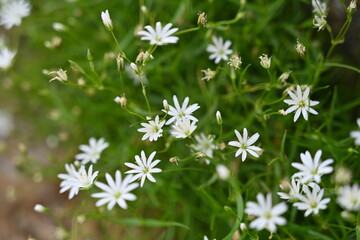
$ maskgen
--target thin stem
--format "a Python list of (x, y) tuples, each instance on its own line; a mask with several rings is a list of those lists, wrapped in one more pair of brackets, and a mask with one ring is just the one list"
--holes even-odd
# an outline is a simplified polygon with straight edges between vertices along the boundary
[(175, 35), (179, 35), (190, 32), (196, 31), (200, 29), (202, 27), (199, 26), (197, 27), (192, 28), (179, 31), (173, 34)]
[(148, 100), (146, 91), (145, 86), (143, 83), (143, 82), (142, 78), (140, 74), (138, 74), (140, 81), (140, 82), (142, 86), (142, 92), (144, 96), (149, 112), (150, 118), (152, 114), (152, 113), (150, 105)]
[(113, 31), (110, 31), (113, 38), (116, 44), (119, 49), (119, 50), (121, 54), (123, 58), (124, 56), (124, 59), (130, 63), (131, 61), (127, 58), (125, 54), (121, 49), (120, 45)]

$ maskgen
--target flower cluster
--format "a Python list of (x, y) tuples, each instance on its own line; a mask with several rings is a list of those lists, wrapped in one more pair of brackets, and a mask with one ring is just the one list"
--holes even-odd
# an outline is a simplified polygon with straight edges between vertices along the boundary
[(323, 2), (320, 0), (312, 0), (312, 4), (314, 16), (313, 23), (314, 28), (318, 28), (318, 31), (323, 30), (325, 27), (327, 23), (326, 19), (327, 15), (327, 4)]
[(332, 173), (333, 169), (330, 165), (333, 161), (333, 159), (328, 159), (322, 162), (320, 159), (322, 154), (322, 150), (318, 150), (316, 153), (314, 158), (312, 158), (309, 152), (301, 153), (300, 156), (302, 164), (298, 163), (292, 163), (293, 167), (300, 171), (295, 173), (292, 176), (291, 184), (287, 183), (280, 185), (280, 188), (285, 192), (277, 192), (280, 198), (293, 202), (293, 206), (298, 208), (300, 210), (304, 210), (306, 217), (313, 213), (316, 215), (318, 214), (320, 210), (326, 209), (327, 205), (330, 201), (330, 198), (323, 198), (325, 190), (320, 188), (319, 184), (321, 181), (321, 175)]

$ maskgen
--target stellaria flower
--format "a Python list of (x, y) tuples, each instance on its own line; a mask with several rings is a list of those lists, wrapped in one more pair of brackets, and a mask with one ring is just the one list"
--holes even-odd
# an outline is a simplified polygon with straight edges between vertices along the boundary
[(16, 54), (16, 51), (12, 51), (6, 47), (4, 46), (0, 47), (0, 69), (7, 70), (11, 65), (14, 58)]
[(22, 18), (29, 16), (31, 10), (31, 6), (28, 1), (24, 0), (11, 0), (13, 1), (8, 1), (4, 2), (2, 7), (0, 11), (0, 25), (4, 25), (5, 29), (10, 29), (14, 26), (18, 26), (22, 23)]
[[(355, 130), (357, 131), (352, 131), (350, 132), (350, 136), (355, 139), (355, 145), (360, 145), (360, 130)], [(358, 126), (360, 129), (360, 118), (358, 118), (357, 121)]]
[(101, 198), (96, 203), (97, 207), (107, 204), (107, 209), (111, 211), (116, 204), (123, 209), (127, 209), (127, 205), (126, 201), (133, 201), (137, 199), (136, 195), (129, 193), (140, 185), (137, 183), (132, 183), (130, 181), (133, 177), (133, 175), (128, 175), (122, 180), (121, 173), (118, 169), (115, 174), (115, 181), (108, 172), (105, 176), (108, 184), (107, 185), (101, 182), (95, 181), (95, 185), (100, 188), (104, 192), (96, 193), (90, 195), (95, 198)]
[(207, 159), (205, 159), (206, 164), (210, 164), (210, 160), (208, 158), (214, 158), (213, 157), (213, 150), (217, 149), (217, 146), (213, 143), (214, 139), (212, 136), (207, 136), (203, 133), (198, 134), (200, 135), (194, 135), (195, 141), (196, 139), (196, 144), (192, 144), (191, 147), (195, 150), (203, 153), (208, 157)]
[(285, 192), (277, 192), (281, 199), (285, 199), (293, 202), (298, 200), (298, 196), (300, 193), (301, 188), (300, 184), (301, 184), (299, 180), (294, 178), (291, 179), (291, 184), (288, 182), (281, 184), (280, 185), (281, 190)]
[(299, 195), (298, 197), (299, 201), (292, 204), (300, 210), (305, 210), (305, 217), (309, 216), (313, 212), (316, 216), (319, 212), (319, 210), (323, 210), (327, 208), (326, 204), (330, 203), (330, 198), (327, 198), (323, 199), (324, 189), (318, 189), (318, 187), (314, 187), (311, 192), (307, 185), (303, 185), (302, 189), (305, 194), (305, 196), (303, 195)]
[(60, 184), (61, 190), (60, 188), (60, 193), (62, 193), (69, 190), (69, 199), (71, 199), (76, 195), (78, 194), (79, 190), (87, 189), (91, 187), (94, 181), (98, 174), (98, 171), (97, 171), (93, 173), (93, 167), (91, 164), (87, 172), (86, 173), (85, 166), (82, 165), (77, 171), (73, 164), (65, 164), (65, 168), (67, 172), (67, 174), (58, 174), (58, 178), (62, 179), (63, 180)]
[(149, 139), (149, 141), (157, 141), (158, 138), (162, 136), (162, 131), (163, 133), (162, 127), (164, 126), (165, 122), (165, 120), (160, 121), (159, 118), (159, 116), (157, 115), (154, 120), (149, 120), (149, 122), (147, 123), (142, 123), (140, 124), (144, 127), (142, 128), (140, 128), (136, 131), (145, 133), (141, 140), (144, 140)]
[(317, 15), (326, 15), (327, 13), (327, 5), (326, 3), (321, 1), (322, 0), (312, 0), (313, 13)]
[(318, 28), (318, 31), (323, 30), (325, 27), (327, 23), (326, 18), (326, 16), (324, 15), (320, 15), (322, 16), (315, 15), (313, 21), (313, 26), (314, 28)]
[(235, 133), (238, 139), (238, 141), (230, 141), (228, 144), (231, 146), (237, 147), (239, 148), (235, 154), (235, 158), (242, 154), (242, 161), (245, 161), (247, 154), (248, 153), (255, 157), (259, 158), (259, 153), (258, 155), (257, 151), (261, 151), (262, 149), (256, 146), (252, 146), (258, 139), (260, 135), (256, 133), (249, 138), (248, 137), (248, 132), (246, 128), (244, 128), (243, 131), (243, 135), (242, 135), (236, 130), (234, 130)]
[(156, 25), (155, 29), (152, 27), (148, 25), (144, 27), (147, 31), (143, 30), (138, 32), (138, 35), (142, 36), (140, 40), (146, 40), (150, 41), (150, 45), (162, 45), (172, 43), (177, 43), (177, 42), (179, 38), (175, 36), (170, 36), (173, 34), (177, 31), (178, 31), (178, 28), (172, 28), (171, 30), (172, 24), (170, 23), (166, 24), (163, 29), (160, 22), (157, 22)]
[(178, 121), (178, 124), (172, 125), (172, 128), (171, 135), (176, 138), (186, 138), (190, 136), (197, 127), (196, 125), (196, 121), (190, 120), (189, 118), (185, 118), (182, 120)]
[(242, 63), (241, 56), (240, 58), (237, 54), (233, 54), (230, 58), (229, 62), (227, 64), (236, 69), (240, 69)]
[(322, 150), (318, 150), (315, 155), (314, 160), (311, 156), (309, 151), (306, 151), (305, 154), (301, 152), (300, 156), (302, 163), (292, 163), (291, 165), (295, 168), (299, 170), (300, 171), (296, 173), (291, 177), (295, 178), (299, 178), (300, 179), (301, 183), (305, 183), (315, 181), (316, 183), (320, 183), (322, 175), (331, 173), (333, 171), (333, 167), (329, 166), (332, 162), (333, 164), (333, 159), (328, 159), (323, 162), (320, 161), (320, 159), (322, 154)]
[(286, 115), (296, 110), (296, 112), (294, 116), (294, 122), (296, 122), (300, 115), (301, 113), (306, 121), (307, 119), (308, 121), (308, 112), (309, 112), (316, 115), (319, 113), (312, 108), (311, 107), (316, 105), (320, 103), (317, 101), (313, 101), (309, 99), (310, 88), (308, 87), (306, 88), (304, 92), (302, 92), (301, 88), (298, 84), (297, 87), (296, 93), (295, 93), (289, 90), (287, 90), (287, 92), (291, 98), (292, 99), (286, 99), (283, 101), (289, 105), (293, 105), (294, 106), (290, 106), (286, 111)]
[(217, 64), (222, 60), (228, 60), (228, 55), (230, 55), (233, 51), (230, 49), (229, 49), (231, 45), (232, 44), (230, 40), (225, 41), (225, 44), (222, 37), (217, 37), (213, 36), (212, 39), (213, 44), (209, 44), (207, 47), (206, 51), (212, 54), (209, 57), (210, 60), (215, 59), (215, 64)]
[(89, 139), (89, 145), (85, 145), (83, 144), (79, 146), (79, 149), (83, 152), (76, 155), (75, 158), (76, 160), (80, 160), (83, 165), (88, 164), (86, 163), (91, 162), (95, 164), (99, 159), (103, 150), (107, 148), (110, 145), (102, 138), (101, 137), (98, 141), (93, 137)]
[(263, 229), (267, 229), (271, 232), (276, 232), (277, 228), (276, 225), (285, 225), (287, 220), (279, 215), (281, 215), (286, 212), (288, 208), (286, 204), (282, 202), (272, 207), (272, 198), (271, 193), (268, 193), (265, 198), (263, 194), (259, 193), (256, 196), (258, 203), (250, 201), (246, 203), (246, 207), (245, 211), (247, 214), (256, 216), (257, 218), (250, 223), (250, 227), (259, 231)]
[(125, 165), (133, 169), (126, 172), (128, 174), (135, 174), (130, 181), (132, 182), (138, 179), (141, 179), (141, 183), (140, 185), (142, 188), (146, 179), (146, 177), (149, 181), (153, 182), (156, 182), (156, 180), (152, 175), (152, 173), (158, 173), (162, 171), (160, 168), (153, 168), (161, 161), (159, 160), (152, 161), (156, 153), (155, 151), (150, 154), (148, 158), (146, 158), (145, 152), (143, 151), (142, 150), (140, 156), (136, 155), (135, 158), (136, 164), (126, 162)]
[(337, 196), (337, 201), (341, 207), (342, 207), (349, 211), (356, 211), (360, 210), (360, 189), (359, 184), (355, 184), (352, 186), (348, 185), (341, 187), (337, 190), (338, 198)]
[(171, 116), (173, 116), (165, 123), (168, 125), (172, 123), (176, 120), (175, 125), (179, 125), (180, 121), (185, 119), (189, 119), (197, 123), (198, 119), (191, 114), (201, 107), (196, 103), (189, 106), (188, 105), (189, 101), (189, 97), (186, 97), (183, 102), (181, 108), (180, 106), (177, 98), (174, 94), (173, 99), (175, 107), (169, 105), (170, 110), (168, 112), (166, 109), (162, 110), (164, 112)]

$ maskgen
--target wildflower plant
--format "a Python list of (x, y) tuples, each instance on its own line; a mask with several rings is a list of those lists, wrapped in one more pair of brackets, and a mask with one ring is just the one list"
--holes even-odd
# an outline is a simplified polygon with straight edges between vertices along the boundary
[[(47, 211), (35, 210), (52, 216), (56, 235), (73, 239), (224, 239), (350, 239), (360, 237), (358, 229), (360, 159), (359, 136), (360, 77), (356, 41), (356, 29), (353, 21), (358, 15), (355, 2), (338, 1), (338, 8), (324, 0), (292, 1), (279, 0), (269, 1), (90, 1), (82, 0), (52, 1), (0, 0), (0, 23), (4, 37), (0, 35), (0, 83), (2, 87), (1, 102), (21, 104), (6, 112), (15, 113), (13, 124), (0, 124), (1, 145), (12, 137), (23, 137), (30, 149), (20, 144), (21, 161), (16, 159), (16, 169), (46, 184), (56, 182), (56, 198), (64, 202), (62, 211), (51, 211), (59, 206), (44, 202)], [(31, 146), (37, 142), (46, 144), (42, 160), (35, 159)], [(343, 13), (344, 18), (334, 20), (333, 12)], [(11, 7), (15, 2), (20, 6), (15, 9)], [(86, 227), (85, 222), (95, 227)]]

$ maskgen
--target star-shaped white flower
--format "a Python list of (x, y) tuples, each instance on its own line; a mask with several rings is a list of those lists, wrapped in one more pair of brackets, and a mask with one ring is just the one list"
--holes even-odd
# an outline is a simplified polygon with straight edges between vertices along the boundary
[[(360, 145), (360, 131), (358, 130), (356, 131), (352, 131), (350, 132), (350, 136), (355, 139), (355, 145)], [(360, 118), (358, 118), (357, 121), (358, 126), (360, 129)]]
[(255, 157), (259, 158), (259, 154), (257, 152), (262, 150), (262, 149), (256, 146), (252, 146), (258, 139), (260, 135), (256, 133), (249, 138), (248, 137), (248, 132), (246, 128), (244, 128), (243, 131), (243, 135), (242, 135), (236, 130), (234, 130), (235, 133), (238, 139), (238, 141), (230, 141), (228, 144), (231, 146), (237, 147), (239, 148), (235, 154), (235, 158), (242, 154), (242, 161), (245, 161), (247, 154), (248, 153)]
[(149, 139), (149, 141), (157, 141), (158, 138), (162, 136), (162, 131), (163, 133), (162, 127), (164, 126), (165, 122), (164, 120), (160, 121), (159, 118), (159, 116), (157, 115), (154, 120), (149, 120), (149, 122), (147, 123), (142, 123), (140, 124), (144, 127), (142, 128), (140, 128), (136, 131), (145, 133), (141, 140), (144, 140)]
[(79, 149), (84, 153), (80, 153), (75, 156), (75, 160), (80, 160), (83, 165), (88, 164), (86, 163), (91, 162), (95, 164), (100, 158), (102, 151), (108, 147), (110, 145), (102, 138), (101, 137), (98, 141), (94, 138), (90, 138), (89, 141), (89, 145), (85, 145), (83, 144), (79, 146)]
[(324, 189), (319, 189), (319, 187), (314, 187), (311, 192), (309, 188), (307, 185), (303, 185), (302, 191), (305, 193), (305, 197), (304, 195), (299, 195), (298, 198), (300, 201), (293, 204), (296, 207), (300, 210), (305, 210), (305, 217), (309, 216), (312, 212), (316, 215), (318, 214), (320, 209), (321, 210), (326, 209), (326, 204), (330, 203), (330, 198), (327, 198), (323, 199)]
[(138, 35), (142, 36), (140, 40), (146, 40), (150, 41), (150, 45), (162, 45), (170, 43), (177, 43), (177, 42), (179, 38), (175, 36), (170, 36), (173, 34), (177, 31), (178, 31), (178, 28), (172, 28), (171, 30), (172, 24), (170, 23), (166, 24), (163, 28), (160, 22), (157, 22), (156, 25), (155, 29), (151, 26), (148, 25), (144, 27), (147, 31), (143, 30), (138, 32)]
[(97, 193), (90, 195), (95, 198), (101, 198), (96, 203), (97, 207), (107, 204), (107, 209), (110, 210), (117, 204), (119, 206), (124, 209), (127, 209), (127, 205), (126, 201), (133, 201), (137, 199), (135, 195), (130, 192), (140, 185), (137, 183), (131, 183), (131, 178), (132, 180), (133, 175), (127, 175), (122, 181), (121, 173), (118, 169), (115, 174), (115, 182), (109, 173), (105, 175), (108, 185), (100, 182), (95, 182), (96, 186), (103, 190), (103, 192)]
[(299, 178), (301, 182), (301, 183), (305, 183), (315, 181), (316, 183), (320, 183), (322, 175), (331, 173), (333, 171), (333, 167), (329, 166), (329, 165), (333, 163), (333, 159), (328, 159), (323, 162), (320, 161), (321, 156), (323, 151), (319, 150), (318, 150), (315, 155), (314, 159), (313, 160), (308, 150), (304, 153), (301, 153), (300, 156), (302, 163), (292, 163), (291, 165), (295, 168), (299, 170), (300, 171), (296, 173), (291, 177), (295, 178)]
[(179, 121), (178, 125), (172, 125), (171, 135), (176, 138), (186, 138), (190, 136), (195, 130), (197, 128), (196, 123), (195, 121), (191, 121), (190, 119), (186, 118), (184, 119)]
[(185, 119), (186, 118), (196, 122), (199, 120), (191, 114), (201, 107), (196, 103), (189, 106), (188, 105), (189, 101), (189, 97), (186, 97), (183, 102), (181, 108), (179, 102), (176, 95), (173, 95), (173, 100), (175, 107), (174, 107), (170, 105), (168, 106), (170, 110), (168, 111), (165, 109), (161, 110), (164, 112), (171, 116), (173, 116), (166, 122), (167, 126), (175, 121), (175, 125), (179, 125), (180, 121)]
[[(197, 143), (196, 144), (192, 144), (191, 147), (195, 150), (203, 153), (209, 158), (213, 158), (213, 150), (217, 150), (217, 146), (213, 143), (214, 139), (215, 138), (207, 136), (203, 133), (198, 134), (200, 135), (194, 135), (194, 137)], [(205, 159), (206, 164), (210, 164), (210, 163), (209, 159)]]
[(317, 101), (313, 101), (309, 99), (310, 88), (308, 87), (306, 88), (304, 92), (302, 92), (301, 87), (297, 84), (297, 89), (295, 93), (291, 91), (287, 90), (287, 92), (291, 98), (292, 99), (287, 99), (283, 101), (289, 105), (293, 105), (286, 110), (285, 113), (288, 114), (296, 110), (296, 112), (294, 116), (294, 122), (296, 122), (302, 112), (302, 114), (305, 120), (308, 120), (308, 112), (309, 112), (316, 115), (319, 113), (310, 107), (316, 105), (320, 103)]
[(98, 174), (98, 171), (97, 171), (93, 173), (93, 167), (91, 164), (87, 172), (86, 173), (85, 166), (82, 165), (79, 170), (76, 170), (75, 166), (72, 164), (65, 164), (65, 168), (67, 172), (67, 174), (58, 174), (58, 178), (62, 179), (63, 180), (60, 184), (61, 190), (60, 188), (60, 193), (70, 190), (69, 193), (69, 199), (71, 199), (76, 195), (78, 194), (79, 190), (87, 189), (91, 187), (94, 181)]
[(155, 151), (150, 154), (148, 158), (146, 158), (145, 152), (141, 150), (141, 156), (140, 158), (137, 154), (135, 157), (136, 165), (132, 163), (126, 162), (125, 165), (133, 169), (126, 172), (128, 174), (136, 174), (132, 177), (131, 181), (134, 181), (141, 178), (141, 182), (140, 186), (143, 187), (146, 178), (152, 182), (156, 182), (156, 180), (152, 175), (152, 173), (158, 173), (162, 171), (160, 168), (153, 168), (161, 161), (159, 160), (152, 161), (156, 153)]
[(300, 193), (300, 181), (297, 179), (292, 178), (291, 183), (291, 184), (287, 182), (283, 185), (280, 184), (280, 188), (285, 192), (277, 192), (281, 199), (284, 199), (293, 202), (298, 200), (298, 196)]
[(3, 25), (6, 29), (10, 29), (14, 26), (18, 26), (22, 23), (22, 18), (26, 17), (30, 15), (31, 7), (31, 6), (28, 1), (24, 0), (13, 0), (11, 1), (5, 1), (0, 11), (0, 25)]
[(282, 202), (272, 207), (272, 198), (271, 193), (267, 193), (266, 199), (263, 194), (259, 193), (257, 195), (257, 203), (250, 201), (246, 203), (246, 207), (245, 211), (247, 214), (256, 216), (257, 218), (250, 223), (250, 227), (259, 231), (263, 229), (267, 229), (271, 232), (276, 232), (277, 228), (276, 225), (285, 225), (287, 220), (279, 215), (281, 215), (286, 212), (288, 208), (286, 204)]
[(221, 60), (225, 60), (226, 61), (229, 59), (228, 56), (229, 55), (233, 53), (234, 52), (230, 49), (229, 49), (231, 45), (232, 44), (230, 40), (225, 41), (225, 44), (222, 37), (218, 37), (213, 36), (212, 39), (213, 44), (209, 44), (207, 47), (206, 51), (207, 51), (212, 54), (209, 57), (210, 60), (215, 59), (215, 64), (218, 64)]
[(354, 184), (353, 186), (347, 185), (341, 187), (337, 190), (338, 198), (337, 196), (337, 201), (341, 207), (342, 207), (349, 211), (356, 211), (360, 210), (360, 188), (359, 184)]

